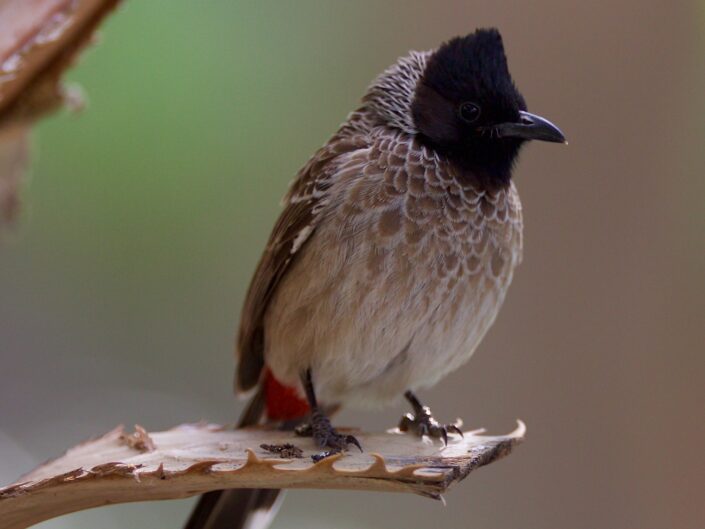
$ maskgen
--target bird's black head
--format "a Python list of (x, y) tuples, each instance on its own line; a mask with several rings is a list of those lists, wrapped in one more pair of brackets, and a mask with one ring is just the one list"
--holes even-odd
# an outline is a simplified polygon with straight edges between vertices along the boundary
[(514, 84), (509, 72), (501, 36), (496, 29), (481, 29), (467, 36), (455, 38), (445, 43), (430, 56), (422, 76), (417, 84), (411, 108), (413, 119), (419, 138), (437, 151), (447, 156), (472, 177), (489, 187), (499, 187), (509, 184), (512, 167), (522, 144), (531, 139), (559, 142), (566, 141), (559, 129), (544, 119), (527, 112), (525, 100)]

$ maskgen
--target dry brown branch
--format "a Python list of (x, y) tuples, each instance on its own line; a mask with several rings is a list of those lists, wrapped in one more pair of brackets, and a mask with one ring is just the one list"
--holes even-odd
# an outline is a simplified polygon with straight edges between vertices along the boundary
[[(10, 486), (0, 489), (0, 529), (20, 529), (68, 513), (108, 504), (181, 498), (223, 488), (324, 488), (410, 492), (437, 499), (452, 484), (463, 479), (473, 470), (509, 454), (515, 444), (523, 440), (525, 428), (521, 421), (516, 430), (506, 436), (484, 436), (482, 431), (466, 432), (464, 438), (454, 437), (447, 447), (400, 433), (369, 434), (354, 432), (366, 450), (363, 454), (353, 451), (332, 456), (314, 464), (310, 458), (315, 452), (311, 439), (296, 437), (292, 433), (260, 428), (251, 428), (232, 431), (212, 425), (184, 425), (164, 432), (148, 433), (139, 426), (134, 434), (127, 434), (119, 427), (101, 437), (72, 448), (61, 457), (43, 465)], [(302, 458), (284, 459), (261, 447), (262, 444), (283, 445), (288, 443), (302, 450)], [(296, 456), (300, 453), (288, 446), (285, 451)]]
[(0, 225), (11, 220), (17, 210), (17, 195), (20, 181), (27, 159), (27, 138), (30, 125), (34, 120), (60, 107), (63, 103), (72, 101), (72, 92), (64, 89), (60, 82), (61, 75), (73, 62), (78, 52), (90, 39), (99, 23), (120, 0), (0, 0)]

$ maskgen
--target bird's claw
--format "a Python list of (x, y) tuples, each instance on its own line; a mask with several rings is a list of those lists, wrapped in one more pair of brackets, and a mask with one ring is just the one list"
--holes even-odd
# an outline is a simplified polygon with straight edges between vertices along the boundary
[(314, 425), (313, 438), (314, 442), (321, 448), (330, 448), (337, 451), (347, 450), (348, 445), (354, 445), (362, 452), (362, 448), (358, 440), (352, 435), (341, 434), (331, 427), (324, 429), (316, 429)]
[(454, 433), (464, 437), (463, 433), (460, 427), (463, 423), (458, 419), (455, 423), (447, 424), (441, 424), (433, 417), (429, 408), (425, 405), (418, 414), (408, 413), (402, 416), (398, 427), (400, 431), (414, 433), (420, 437), (427, 436), (438, 439), (442, 439), (446, 447), (448, 443), (448, 433)]
[(353, 445), (363, 452), (360, 442), (353, 435), (345, 434), (341, 434), (335, 430), (326, 416), (322, 414), (314, 414), (311, 423), (303, 424), (295, 429), (295, 433), (300, 436), (311, 436), (319, 448), (330, 448), (331, 450), (322, 452), (313, 456), (314, 462), (347, 449), (349, 445)]

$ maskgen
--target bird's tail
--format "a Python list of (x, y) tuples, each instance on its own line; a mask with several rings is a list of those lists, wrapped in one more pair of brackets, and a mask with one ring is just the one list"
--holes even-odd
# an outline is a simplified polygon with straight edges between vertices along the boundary
[[(274, 518), (283, 500), (283, 491), (279, 489), (233, 489), (208, 492), (200, 497), (183, 529), (266, 529)], [(260, 424), (264, 417), (271, 421), (291, 421), (302, 418), (309, 411), (306, 402), (299, 398), (294, 389), (281, 385), (267, 370), (263, 381), (257, 391), (248, 404), (238, 423), (238, 428)]]

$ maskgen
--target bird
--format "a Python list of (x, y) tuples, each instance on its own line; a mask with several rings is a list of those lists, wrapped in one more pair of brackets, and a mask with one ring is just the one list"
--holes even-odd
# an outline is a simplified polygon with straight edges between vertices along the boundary
[[(522, 207), (512, 175), (521, 147), (530, 140), (566, 143), (562, 130), (546, 119), (530, 112), (511, 76), (501, 35), (497, 28), (485, 28), (448, 40), (429, 52), (410, 51), (372, 81), (359, 106), (296, 175), (283, 201), (283, 208), (255, 271), (242, 309), (237, 344), (236, 390), (240, 393), (255, 392), (239, 424), (245, 426), (260, 423), (299, 424), (299, 433), (311, 435), (316, 446), (328, 453), (363, 448), (354, 436), (336, 430), (329, 416), (341, 406), (378, 408), (406, 397), (413, 410), (401, 418), (400, 430), (448, 442), (448, 435), (462, 434), (457, 424), (441, 424), (415, 394), (419, 389), (432, 386), (467, 362), (494, 321), (522, 256)], [(209, 492), (199, 500), (186, 529), (266, 527), (276, 509), (280, 491), (247, 489)]]

